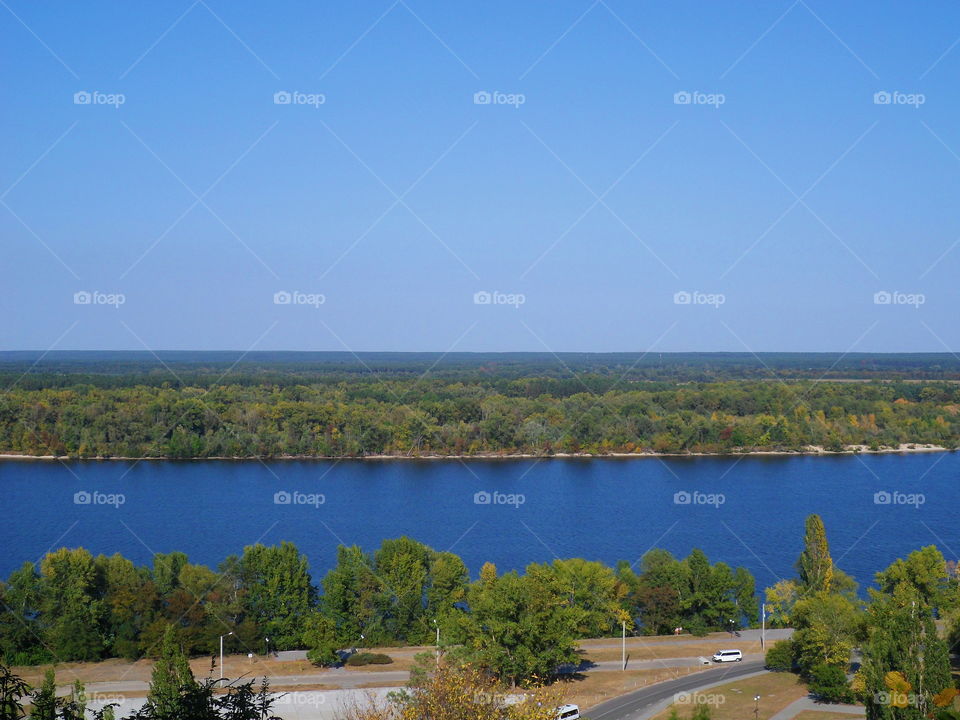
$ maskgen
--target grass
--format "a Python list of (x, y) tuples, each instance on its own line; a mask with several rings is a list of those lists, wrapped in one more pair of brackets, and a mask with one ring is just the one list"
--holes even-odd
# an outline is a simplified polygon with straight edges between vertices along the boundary
[[(792, 702), (807, 695), (809, 689), (791, 673), (765, 673), (706, 690), (701, 693), (703, 701), (710, 705), (712, 713), (712, 720), (744, 720), (748, 718), (754, 718), (755, 696), (760, 694), (759, 709), (755, 720), (767, 720)], [(653, 720), (665, 720), (669, 717), (671, 709), (676, 707), (681, 719), (689, 718), (693, 710), (693, 703), (675, 703), (653, 717)], [(825, 718), (813, 718), (810, 720), (828, 720)], [(852, 720), (849, 715), (845, 720)]]
[(849, 713), (842, 713), (826, 710), (822, 711), (804, 710), (797, 714), (793, 720), (855, 720), (856, 716)]

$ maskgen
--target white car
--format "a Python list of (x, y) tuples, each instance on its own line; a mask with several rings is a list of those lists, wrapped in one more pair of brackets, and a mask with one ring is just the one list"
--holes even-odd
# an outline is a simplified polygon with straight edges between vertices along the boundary
[(572, 704), (566, 704), (557, 708), (556, 716), (557, 720), (580, 720), (579, 706)]
[(713, 661), (718, 663), (742, 661), (743, 657), (742, 652), (737, 649), (727, 649), (725, 650), (718, 650), (713, 656)]

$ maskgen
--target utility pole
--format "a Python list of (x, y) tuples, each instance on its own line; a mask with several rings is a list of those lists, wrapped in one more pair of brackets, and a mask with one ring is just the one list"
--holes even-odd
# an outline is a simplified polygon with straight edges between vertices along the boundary
[[(220, 639), (220, 680), (222, 681), (224, 677), (223, 672), (223, 641), (224, 635), (221, 635), (219, 639)], [(227, 632), (227, 636), (235, 634), (232, 631), (228, 633)]]
[(761, 646), (761, 650), (765, 650), (765, 626), (766, 604), (762, 602), (761, 607), (761, 638), (760, 642)]
[(622, 671), (626, 671), (626, 665), (625, 642), (625, 620), (623, 619), (621, 620), (622, 626)]

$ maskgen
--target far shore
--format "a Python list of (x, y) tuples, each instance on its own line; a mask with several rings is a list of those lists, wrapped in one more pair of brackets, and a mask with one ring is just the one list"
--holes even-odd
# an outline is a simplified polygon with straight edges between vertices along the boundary
[(82, 457), (46, 455), (31, 455), (0, 452), (0, 460), (39, 461), (182, 461), (186, 462), (213, 461), (247, 462), (252, 461), (325, 461), (460, 460), (587, 459), (605, 459), (715, 457), (722, 458), (752, 456), (839, 456), (863, 454), (895, 454), (945, 452), (954, 452), (950, 448), (927, 444), (904, 443), (897, 447), (883, 447), (875, 449), (860, 445), (847, 447), (842, 450), (831, 451), (819, 446), (809, 446), (796, 450), (746, 450), (738, 452), (709, 453), (705, 452), (661, 453), (650, 452), (568, 453), (559, 452), (548, 454), (520, 453), (505, 453), (392, 455), (384, 454), (353, 456), (287, 455), (265, 456), (218, 456), (191, 458), (176, 458), (161, 456), (137, 457), (111, 456)]

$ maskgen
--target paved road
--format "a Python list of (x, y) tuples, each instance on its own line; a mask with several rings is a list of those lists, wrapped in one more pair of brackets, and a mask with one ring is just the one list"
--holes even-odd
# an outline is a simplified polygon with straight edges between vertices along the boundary
[(602, 703), (583, 713), (591, 720), (644, 720), (673, 701), (674, 696), (678, 693), (705, 689), (749, 676), (765, 673), (763, 660), (756, 660), (730, 664), (705, 673), (701, 673), (656, 684)]
[[(289, 687), (325, 685), (349, 689), (372, 683), (387, 683), (398, 686), (405, 684), (409, 677), (409, 672), (405, 670), (366, 671), (342, 668), (336, 668), (318, 672), (311, 672), (294, 675), (274, 675), (268, 678), (272, 686)], [(135, 680), (90, 682), (85, 685), (88, 693), (146, 695), (149, 687), (147, 681)], [(689, 657), (667, 658), (652, 660), (628, 660), (627, 670), (673, 668), (702, 666), (704, 658), (693, 656)], [(605, 671), (618, 671), (622, 668), (619, 660), (598, 662), (583, 668), (578, 672)], [(759, 654), (745, 654), (743, 665), (749, 665), (764, 658)], [(262, 679), (258, 676), (246, 676), (244, 680), (252, 680), (257, 685)], [(69, 692), (69, 685), (59, 689), (64, 693)]]
[[(659, 636), (649, 637), (641, 636), (627, 637), (628, 651), (632, 643), (639, 644), (645, 648), (654, 649), (661, 646), (667, 648), (682, 645), (697, 645), (713, 643), (719, 647), (737, 647), (737, 643), (759, 642), (761, 634), (760, 629), (746, 629), (741, 631), (740, 638), (725, 633), (720, 636), (716, 633), (703, 637), (698, 638), (687, 635), (666, 640)], [(588, 650), (617, 648), (621, 648), (621, 639), (606, 639), (601, 641), (584, 641), (583, 647)], [(778, 640), (788, 638), (793, 634), (793, 628), (785, 629), (766, 629), (765, 634), (765, 642), (767, 646)]]

